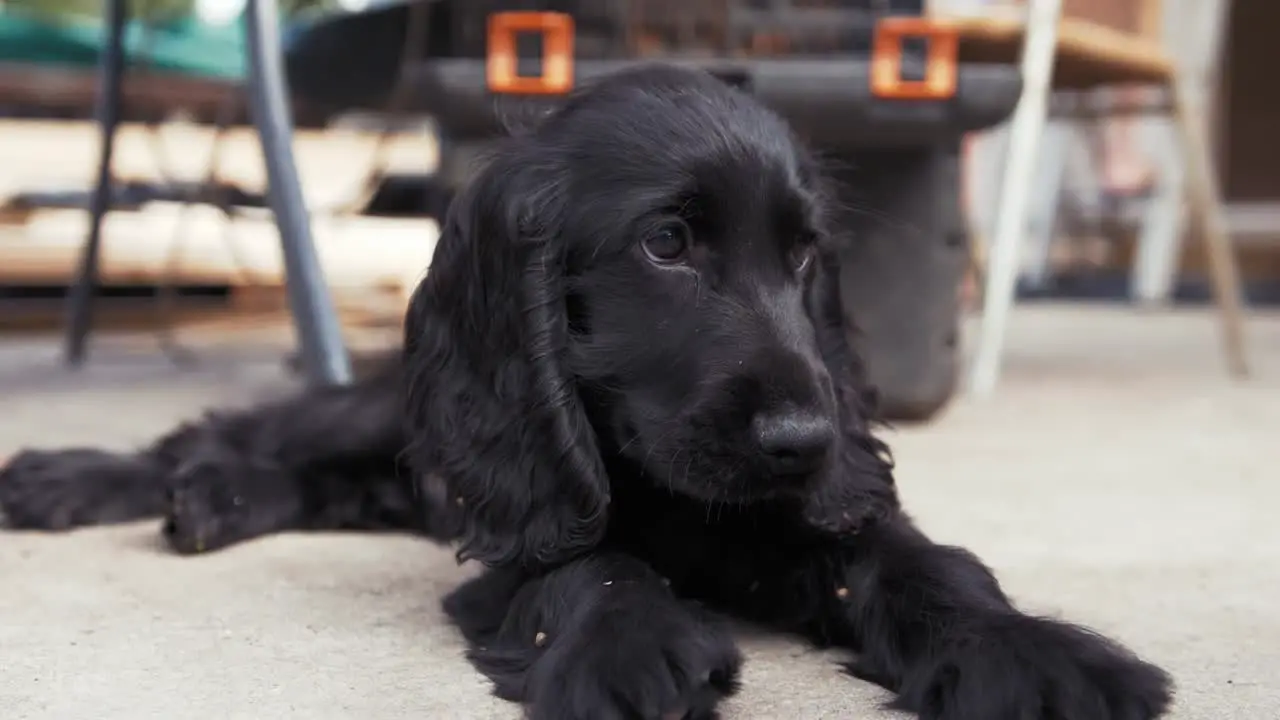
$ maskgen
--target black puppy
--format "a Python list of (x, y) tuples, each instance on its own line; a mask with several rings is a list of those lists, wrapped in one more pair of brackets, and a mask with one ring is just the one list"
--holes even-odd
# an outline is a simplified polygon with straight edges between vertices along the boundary
[(429, 273), (410, 303), (403, 356), (380, 375), (350, 388), (315, 390), (273, 405), (204, 417), (136, 455), (116, 456), (90, 450), (20, 453), (0, 476), (0, 506), (15, 527), (56, 528), (166, 514), (166, 536), (180, 552), (205, 551), (276, 530), (333, 528), (410, 529), (457, 543), (459, 558), (480, 560), (490, 569), (446, 598), (446, 609), (471, 644), (470, 658), (505, 698), (522, 701), (539, 720), (710, 717), (737, 686), (741, 657), (714, 610), (854, 651), (848, 672), (896, 692), (893, 705), (922, 717), (955, 720), (1140, 720), (1164, 713), (1172, 688), (1165, 673), (1089, 630), (1016, 611), (989, 570), (967, 551), (930, 542), (899, 507), (887, 449), (870, 433), (871, 398), (841, 310), (831, 207), (814, 163), (779, 117), (706, 74), (646, 66), (579, 92), (535, 128), (511, 139), (455, 200)]

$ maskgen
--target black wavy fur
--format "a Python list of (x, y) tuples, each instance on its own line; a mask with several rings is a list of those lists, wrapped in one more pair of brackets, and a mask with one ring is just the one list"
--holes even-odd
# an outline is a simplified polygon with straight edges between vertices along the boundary
[(179, 553), (207, 552), (266, 533), (291, 529), (413, 530), (447, 543), (490, 568), (446, 598), (445, 608), (470, 644), (469, 658), (503, 697), (524, 703), (531, 718), (552, 720), (709, 719), (738, 686), (742, 658), (719, 617), (730, 615), (851, 651), (848, 672), (894, 691), (893, 706), (932, 720), (1140, 720), (1164, 714), (1173, 690), (1167, 674), (1087, 629), (1019, 613), (973, 554), (929, 541), (899, 506), (887, 450), (871, 433), (872, 402), (839, 301), (838, 244), (829, 228), (842, 223), (812, 159), (781, 120), (746, 96), (699, 72), (653, 66), (630, 70), (583, 90), (535, 126), (513, 135), (452, 203), (430, 271), (410, 302), (403, 355), (376, 376), (346, 388), (311, 390), (274, 404), (208, 415), (132, 455), (90, 450), (24, 451), (0, 473), (0, 505), (11, 526), (52, 530), (163, 515), (167, 538)]

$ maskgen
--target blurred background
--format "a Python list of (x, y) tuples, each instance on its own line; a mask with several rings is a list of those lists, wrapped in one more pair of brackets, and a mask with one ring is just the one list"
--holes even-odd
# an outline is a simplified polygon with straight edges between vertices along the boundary
[[(348, 382), (398, 343), (406, 298), (429, 267), (440, 215), (481, 151), (518, 115), (556, 100), (510, 93), (485, 74), (490, 12), (565, 11), (575, 19), (575, 76), (582, 81), (637, 59), (668, 58), (705, 67), (777, 109), (818, 151), (840, 188), (844, 301), (882, 398), (906, 507), (937, 540), (967, 545), (992, 565), (1023, 608), (1091, 623), (1172, 670), (1180, 687), (1177, 719), (1280, 718), (1280, 531), (1274, 520), (1280, 382), (1280, 85), (1274, 80), (1280, 2), (1262, 0), (196, 0), (0, 0), (0, 461), (22, 447), (136, 447), (210, 407), (242, 406), (313, 384)], [(49, 537), (38, 533), (0, 535), (0, 704), (8, 717), (515, 718), (473, 673), (439, 611), (440, 596), (462, 576), (450, 553), (392, 538), (275, 537), (193, 560), (159, 551), (153, 523)], [(832, 679), (832, 658), (758, 637), (746, 641), (752, 679), (728, 717), (879, 718), (877, 690)], [(521, 36), (514, 66), (532, 76), (552, 42)]]
[[(942, 251), (877, 251), (860, 260), (870, 289), (855, 298), (893, 414), (925, 420), (955, 396), (966, 355), (955, 320), (981, 308), (986, 258), (994, 241), (1028, 24), (1025, 3), (990, 0), (747, 0), (560, 2), (388, 2), (384, 0), (278, 0), (274, 5), (291, 143), (286, 165), (296, 168), (310, 238), (349, 351), (393, 343), (402, 301), (429, 261), (435, 223), (477, 149), (500, 131), (501, 115), (518, 100), (485, 94), (479, 70), (485, 15), (498, 9), (567, 10), (577, 15), (578, 60), (672, 57), (811, 64), (819, 77), (836, 63), (867, 66), (875, 23), (883, 17), (931, 15), (961, 20), (959, 90), (946, 102), (887, 102), (865, 95), (827, 103), (827, 93), (766, 96), (843, 172), (849, 199), (888, 221), (852, 220), (853, 229), (898, 247), (941, 238), (968, 257)], [(1013, 300), (1134, 307), (1206, 306), (1212, 299), (1211, 267), (1183, 201), (1187, 180), (1166, 90), (1177, 68), (1194, 88), (1244, 297), (1256, 309), (1280, 303), (1280, 157), (1268, 135), (1280, 119), (1280, 91), (1268, 76), (1269, 28), (1280, 20), (1273, 3), (1256, 0), (1067, 0), (1061, 4), (1052, 87), (1034, 155), (1018, 250)], [(103, 212), (91, 304), (94, 334), (153, 333), (172, 356), (192, 332), (289, 325), (286, 259), (268, 199), (269, 172), (253, 121), (244, 0), (128, 0), (121, 38), (124, 64), (110, 169), (110, 212)], [(109, 4), (99, 0), (5, 0), (0, 9), (0, 331), (13, 338), (65, 333), (94, 222), (90, 209), (103, 142), (103, 86)], [(924, 286), (912, 306), (876, 284), (881, 276), (896, 286)], [(922, 209), (935, 221), (905, 231), (885, 229)], [(921, 326), (918, 338), (902, 338), (881, 328), (887, 324)], [(928, 51), (908, 46), (904, 73)], [(769, 71), (753, 69), (764, 89)], [(959, 305), (946, 299), (959, 286)]]

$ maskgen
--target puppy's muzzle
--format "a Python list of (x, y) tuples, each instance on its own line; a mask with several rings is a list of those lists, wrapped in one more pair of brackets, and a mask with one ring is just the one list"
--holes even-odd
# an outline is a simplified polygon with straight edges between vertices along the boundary
[(754, 417), (751, 426), (752, 435), (760, 453), (771, 472), (783, 478), (800, 478), (812, 475), (825, 466), (835, 440), (835, 429), (831, 420), (824, 415), (808, 411), (799, 410), (780, 413), (761, 414)]

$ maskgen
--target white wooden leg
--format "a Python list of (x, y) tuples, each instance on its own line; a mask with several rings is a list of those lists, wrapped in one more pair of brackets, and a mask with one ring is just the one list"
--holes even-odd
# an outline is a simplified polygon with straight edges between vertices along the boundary
[[(1007, 157), (1008, 124), (1006, 123), (974, 136), (972, 150), (965, 168), (967, 193), (967, 210), (974, 226), (980, 231), (984, 239), (989, 239), (994, 232), (998, 193)], [(990, 250), (985, 245), (982, 249), (984, 255)]]
[(970, 389), (977, 397), (992, 394), (998, 381), (1005, 331), (1015, 292), (1018, 269), (1017, 250), (1025, 232), (1031, 189), (1042, 133), (1046, 120), (1047, 104), (1053, 72), (1057, 30), (1061, 12), (1061, 0), (1028, 0), (1026, 39), (1022, 62), (1023, 93), (1010, 126), (1008, 161), (1002, 180), (996, 223), (987, 269), (984, 309), (971, 375)]
[(1019, 265), (1019, 274), (1036, 286), (1042, 286), (1048, 273), (1052, 245), (1056, 235), (1057, 214), (1060, 206), (1067, 167), (1068, 148), (1072, 140), (1070, 124), (1063, 121), (1047, 120), (1033, 184), (1034, 192), (1032, 197), (1027, 226), (1026, 248), (1028, 257)]
[(1142, 129), (1148, 156), (1157, 161), (1154, 192), (1146, 207), (1137, 240), (1136, 253), (1131, 270), (1132, 297), (1140, 306), (1159, 307), (1169, 302), (1177, 275), (1186, 217), (1183, 199), (1185, 195), (1185, 159), (1177, 140), (1172, 123), (1167, 118), (1151, 118)]

